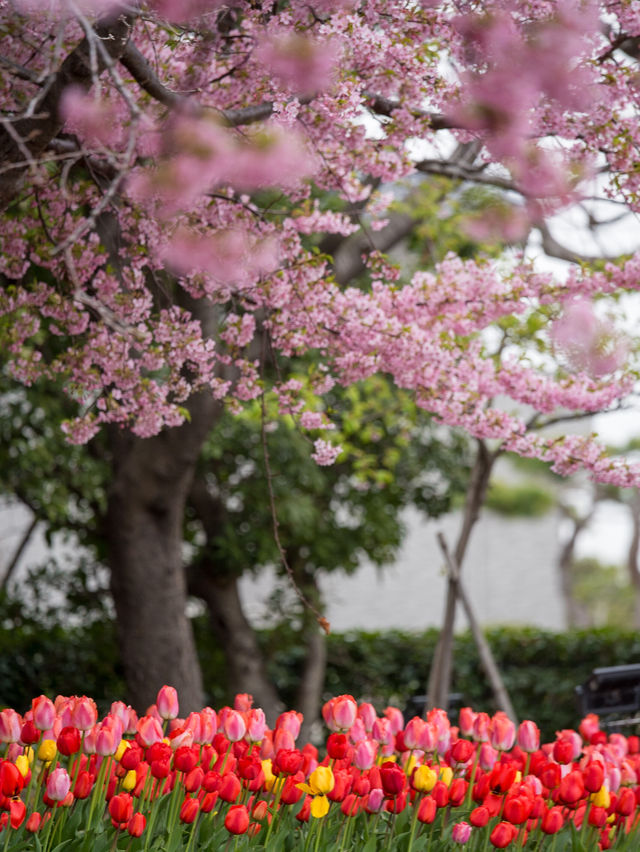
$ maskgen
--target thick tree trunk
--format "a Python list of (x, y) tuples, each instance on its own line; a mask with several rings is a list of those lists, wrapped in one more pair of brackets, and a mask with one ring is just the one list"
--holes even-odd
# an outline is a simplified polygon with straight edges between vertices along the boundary
[(213, 631), (225, 653), (228, 686), (232, 694), (247, 693), (253, 695), (256, 705), (263, 709), (271, 726), (283, 708), (275, 688), (267, 676), (264, 658), (257, 642), (255, 634), (244, 613), (239, 595), (237, 578), (233, 576), (221, 576), (202, 563), (190, 567), (189, 586), (191, 592), (204, 600), (207, 606)]
[(211, 395), (202, 393), (192, 399), (190, 422), (148, 439), (139, 439), (124, 431), (111, 432), (114, 476), (109, 494), (106, 526), (111, 572), (111, 586), (116, 608), (121, 651), (131, 704), (140, 712), (155, 700), (158, 689), (167, 682), (178, 689), (181, 715), (202, 707), (203, 698), (201, 676), (191, 626), (186, 613), (186, 581), (182, 560), (183, 520), (186, 499), (201, 446), (215, 417), (217, 407)]

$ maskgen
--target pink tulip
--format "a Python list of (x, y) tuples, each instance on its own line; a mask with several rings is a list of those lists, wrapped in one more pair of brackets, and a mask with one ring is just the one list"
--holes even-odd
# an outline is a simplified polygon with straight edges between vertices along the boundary
[(60, 801), (64, 800), (69, 792), (71, 780), (65, 768), (59, 767), (51, 772), (47, 781), (46, 790), (47, 796), (54, 801)]
[(179, 712), (179, 706), (177, 690), (173, 686), (163, 685), (159, 691), (157, 697), (156, 704), (158, 712), (163, 720), (168, 720), (176, 718)]
[(200, 731), (198, 743), (202, 744), (209, 744), (212, 742), (217, 730), (217, 717), (215, 712), (211, 707), (207, 707), (200, 711)]
[(85, 696), (74, 698), (71, 709), (71, 724), (82, 731), (89, 731), (96, 723), (98, 716), (97, 708), (95, 703), (92, 699)]
[(427, 753), (436, 752), (438, 745), (438, 732), (435, 726), (431, 722), (426, 722), (421, 732), (418, 747), (423, 751)]
[(224, 716), (223, 727), (223, 732), (230, 742), (236, 742), (240, 740), (245, 736), (246, 730), (246, 725), (242, 714), (235, 710), (231, 710)]
[(8, 743), (19, 742), (21, 731), (23, 725), (23, 721), (19, 714), (14, 710), (10, 708), (6, 708), (0, 712), (0, 742)]
[(384, 711), (384, 716), (389, 722), (392, 734), (394, 735), (404, 728), (404, 719), (402, 713), (398, 708), (392, 707), (387, 707)]
[(511, 719), (502, 711), (498, 711), (493, 717), (491, 721), (490, 732), (490, 741), (492, 746), (500, 751), (509, 751), (513, 746), (515, 741), (516, 733), (515, 725)]
[(286, 711), (279, 716), (276, 722), (275, 729), (278, 730), (286, 730), (290, 732), (295, 742), (298, 737), (303, 719), (303, 715), (296, 711)]
[(480, 712), (475, 715), (472, 738), (477, 742), (487, 742), (489, 739), (489, 732), (491, 720), (487, 713)]
[(462, 736), (467, 738), (472, 737), (474, 730), (474, 722), (477, 715), (470, 707), (464, 707), (460, 709), (459, 716), (459, 725)]
[(247, 739), (253, 743), (262, 741), (267, 726), (264, 711), (259, 708), (252, 708), (247, 713), (246, 721), (247, 725)]
[(483, 771), (487, 772), (492, 770), (496, 763), (498, 758), (498, 752), (487, 742), (482, 742), (479, 747), (479, 764)]
[(253, 696), (247, 693), (237, 694), (234, 699), (234, 709), (240, 712), (245, 713), (251, 710), (253, 705)]
[(359, 718), (362, 719), (366, 732), (371, 733), (375, 722), (377, 718), (376, 712), (373, 706), (369, 703), (361, 703), (358, 707), (357, 713)]
[(331, 699), (324, 706), (322, 711), (324, 720), (331, 731), (336, 732), (349, 730), (355, 722), (357, 715), (357, 704), (351, 695), (342, 695)]
[(407, 749), (411, 750), (421, 748), (420, 741), (423, 730), (427, 724), (424, 720), (417, 716), (414, 716), (406, 725), (403, 734), (404, 743)]
[(538, 750), (540, 743), (540, 732), (537, 725), (533, 722), (525, 719), (519, 726), (517, 736), (517, 744), (522, 750), (528, 753), (532, 753)]
[(56, 711), (53, 703), (47, 696), (42, 695), (32, 700), (33, 721), (36, 727), (40, 730), (46, 730), (52, 728), (56, 717)]
[(452, 829), (452, 840), (459, 844), (466, 844), (470, 838), (471, 832), (471, 825), (465, 822), (461, 822), (454, 825)]
[(157, 719), (147, 715), (140, 718), (136, 728), (137, 732), (137, 736), (141, 745), (148, 747), (163, 739), (163, 733), (162, 728)]
[(390, 744), (393, 740), (393, 736), (389, 719), (385, 718), (379, 718), (374, 721), (372, 732), (372, 738), (382, 745)]
[(362, 771), (370, 769), (373, 765), (375, 761), (377, 750), (377, 744), (371, 739), (362, 740), (354, 747), (353, 764)]

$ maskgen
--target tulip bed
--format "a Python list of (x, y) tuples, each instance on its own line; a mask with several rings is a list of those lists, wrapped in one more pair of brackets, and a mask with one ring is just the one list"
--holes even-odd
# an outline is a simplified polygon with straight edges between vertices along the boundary
[(576, 730), (559, 731), (554, 742), (541, 745), (537, 725), (525, 720), (517, 727), (501, 712), (491, 717), (464, 707), (456, 727), (442, 710), (431, 710), (426, 719), (415, 717), (406, 722), (398, 709), (389, 707), (380, 718), (372, 706), (341, 695), (325, 703), (323, 717), (330, 732), (321, 753), (312, 744), (296, 745), (302, 718), (295, 710), (283, 713), (271, 730), (249, 695), (237, 695), (233, 708), (206, 709), (178, 719), (178, 696), (173, 688), (166, 685), (143, 717), (119, 701), (102, 720), (88, 697), (37, 697), (23, 717), (10, 707), (0, 712), (0, 742), (4, 744), (4, 758), (0, 760), (0, 850), (140, 850), (304, 850), (400, 850), (404, 852), (468, 849), (596, 850), (640, 848), (640, 743), (638, 737), (601, 731), (597, 716), (586, 716)]

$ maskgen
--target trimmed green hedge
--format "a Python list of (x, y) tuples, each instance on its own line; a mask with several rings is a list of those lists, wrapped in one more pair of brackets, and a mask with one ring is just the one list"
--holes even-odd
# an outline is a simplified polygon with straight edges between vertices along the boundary
[[(489, 630), (487, 636), (519, 717), (536, 720), (546, 737), (552, 737), (555, 730), (576, 725), (579, 719), (574, 687), (586, 680), (594, 667), (640, 662), (640, 634), (611, 628), (557, 633), (530, 628), (511, 627)], [(0, 706), (9, 705), (24, 711), (34, 696), (43, 693), (90, 694), (105, 711), (113, 698), (125, 696), (123, 675), (117, 652), (114, 624), (100, 620), (87, 627), (43, 629), (32, 622), (22, 622), (5, 611), (0, 638)], [(380, 712), (389, 703), (406, 709), (412, 697), (425, 693), (430, 663), (438, 636), (436, 629), (421, 634), (392, 631), (377, 633), (357, 631), (329, 636), (325, 697), (350, 692), (360, 699), (372, 701)], [(272, 679), (276, 683), (287, 706), (292, 706), (299, 674), (303, 664), (304, 651), (295, 633), (281, 630), (260, 634)], [(452, 691), (462, 695), (462, 703), (491, 713), (494, 709), (490, 690), (482, 672), (476, 650), (469, 633), (456, 637)], [(209, 703), (218, 707), (231, 699), (225, 689), (224, 656), (213, 641), (205, 618), (194, 622)]]
[[(575, 727), (580, 718), (574, 688), (588, 678), (594, 668), (640, 662), (640, 633), (610, 628), (559, 633), (529, 628), (510, 628), (490, 629), (486, 634), (518, 716), (535, 720), (546, 737), (552, 737), (557, 729)], [(438, 635), (436, 630), (417, 635), (399, 632), (375, 633), (354, 632), (329, 638), (329, 662), (326, 685), (328, 695), (349, 691), (371, 698), (378, 709), (389, 703), (406, 704), (407, 696), (425, 693), (429, 667)], [(491, 691), (481, 668), (476, 648), (469, 632), (456, 637), (452, 691), (462, 695), (462, 703), (490, 713), (494, 708)]]

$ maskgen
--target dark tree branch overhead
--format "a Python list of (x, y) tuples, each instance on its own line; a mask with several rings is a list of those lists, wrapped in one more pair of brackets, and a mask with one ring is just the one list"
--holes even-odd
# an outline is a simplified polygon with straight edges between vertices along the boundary
[(0, 126), (0, 167), (15, 164), (16, 168), (3, 171), (0, 175), (0, 210), (4, 210), (19, 192), (29, 168), (62, 129), (63, 121), (59, 113), (60, 100), (63, 92), (68, 86), (76, 85), (88, 90), (93, 82), (95, 65), (99, 74), (106, 69), (105, 55), (116, 61), (121, 55), (127, 44), (136, 13), (130, 10), (115, 17), (98, 21), (92, 31), (104, 50), (92, 52), (90, 40), (86, 36), (65, 59), (59, 69), (43, 88), (43, 92), (36, 101), (32, 115), (22, 117), (12, 121), (5, 119)]

